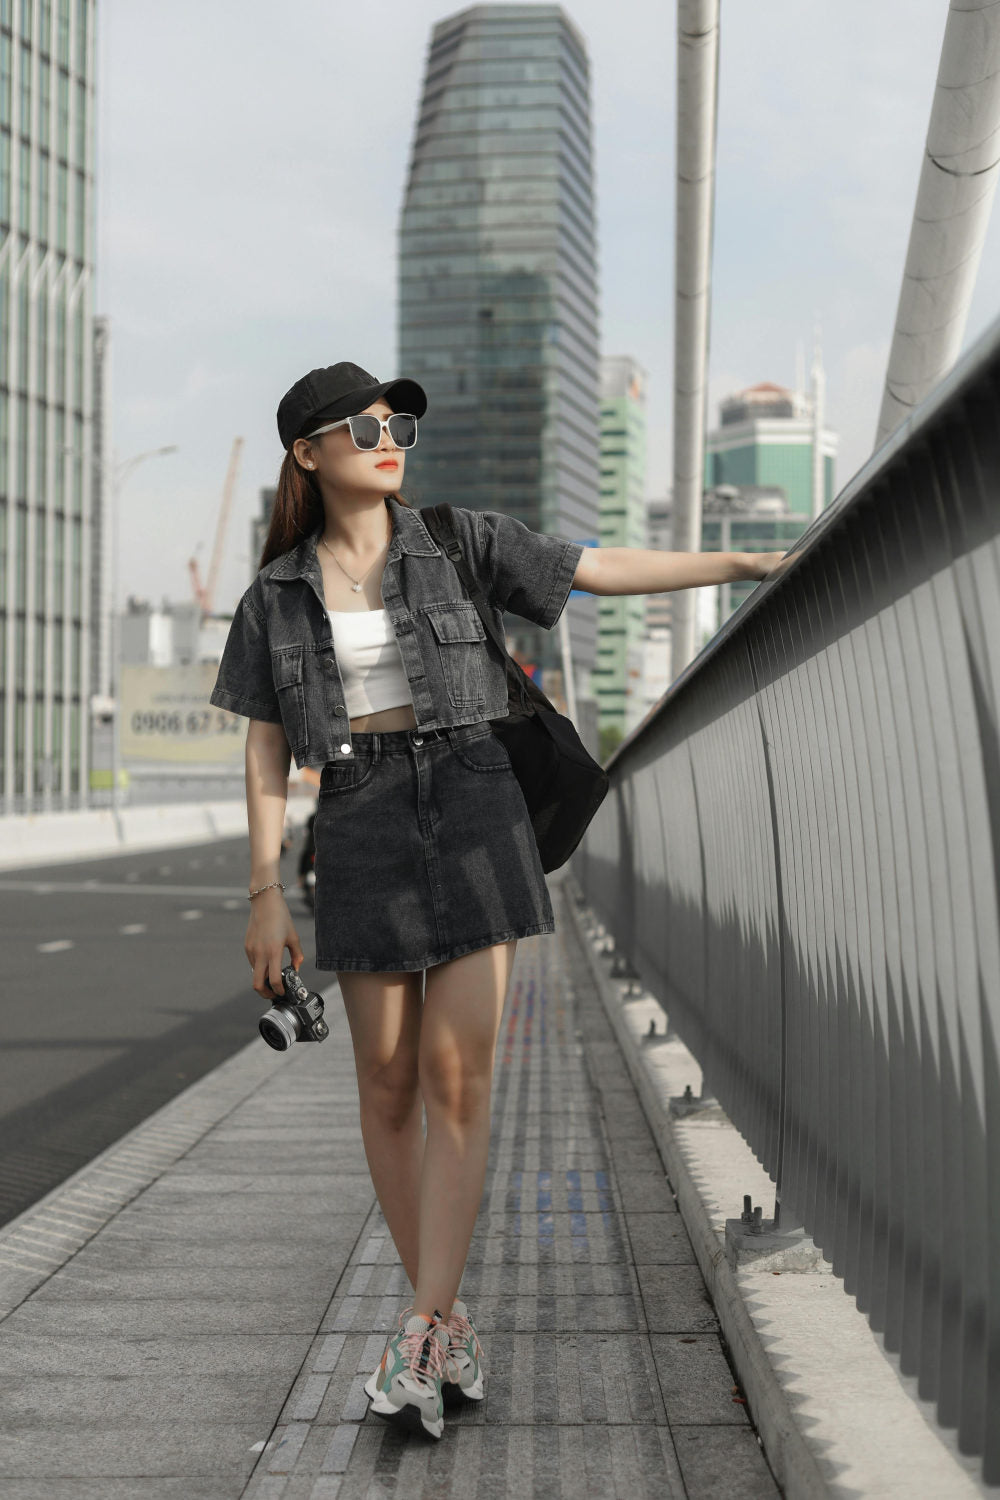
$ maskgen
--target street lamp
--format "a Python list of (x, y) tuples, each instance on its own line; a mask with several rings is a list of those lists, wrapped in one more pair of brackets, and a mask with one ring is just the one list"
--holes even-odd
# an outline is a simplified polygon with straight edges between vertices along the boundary
[[(742, 494), (736, 485), (720, 484), (705, 493), (703, 500), (703, 517), (718, 518), (720, 523), (720, 552), (728, 552), (731, 548), (730, 522), (733, 515), (745, 515), (752, 507), (751, 502)], [(730, 583), (719, 584), (717, 589), (718, 611), (718, 630), (731, 613), (731, 596)]]
[[(122, 461), (116, 462), (111, 469), (111, 489), (110, 500), (112, 532), (110, 678), (112, 713), (111, 766), (111, 806), (113, 815), (117, 818), (119, 798), (120, 752), (120, 700), (121, 678), (119, 616), (117, 599), (119, 580), (119, 524), (120, 496), (126, 480), (144, 460), (177, 452), (179, 445), (168, 445), (140, 453)], [(103, 464), (99, 463), (102, 474), (103, 489)]]
[[(111, 528), (112, 536), (111, 559), (111, 626), (109, 647), (112, 718), (112, 773), (111, 806), (116, 815), (118, 802), (119, 754), (118, 738), (120, 665), (117, 656), (119, 639), (116, 602), (119, 566), (118, 548), (119, 518), (119, 497), (125, 481), (139, 464), (147, 459), (176, 452), (179, 445), (168, 445), (140, 453), (113, 465), (107, 465), (101, 452), (94, 455), (94, 462), (100, 476), (102, 493), (107, 469), (111, 471)], [(79, 456), (80, 450), (74, 445), (62, 445), (62, 453)]]

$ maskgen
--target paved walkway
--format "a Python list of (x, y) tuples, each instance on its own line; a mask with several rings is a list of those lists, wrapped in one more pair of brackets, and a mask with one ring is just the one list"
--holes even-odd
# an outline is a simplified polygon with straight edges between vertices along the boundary
[[(0, 1449), (0, 1492), (9, 1500), (349, 1500), (430, 1497), (710, 1500), (737, 1493), (748, 1500), (779, 1495), (723, 1353), (717, 1322), (654, 1143), (573, 933), (559, 876), (550, 877), (559, 932), (521, 941), (498, 1051), (489, 1178), (463, 1285), (487, 1349), (487, 1400), (448, 1412), (441, 1442), (406, 1437), (368, 1413), (363, 1388), (409, 1290), (372, 1194), (360, 1139), (349, 1034), (334, 993), (329, 1041), (276, 1057), (257, 1044), (217, 1072), (218, 1119), (189, 1124), (212, 1100), (213, 1077), (156, 1116), (157, 1140), (197, 1135), (103, 1216), (106, 1220), (0, 1322), (0, 1393), (5, 1439)], [(84, 1179), (0, 1242), (0, 1266), (29, 1278), (32, 1255), (89, 1185)], [(108, 1181), (140, 1159), (143, 1127), (101, 1164)]]

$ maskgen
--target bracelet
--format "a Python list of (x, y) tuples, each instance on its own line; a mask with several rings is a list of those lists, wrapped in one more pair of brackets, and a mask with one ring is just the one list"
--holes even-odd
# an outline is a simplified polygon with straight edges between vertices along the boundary
[(283, 893), (286, 887), (280, 880), (276, 880), (258, 888), (250, 888), (248, 899), (252, 900), (253, 897), (270, 888), (275, 887), (279, 887)]

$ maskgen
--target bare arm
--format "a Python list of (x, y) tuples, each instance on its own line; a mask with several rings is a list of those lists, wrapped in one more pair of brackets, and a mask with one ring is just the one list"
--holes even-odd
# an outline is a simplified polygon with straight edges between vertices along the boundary
[[(287, 798), (290, 751), (282, 725), (251, 718), (245, 747), (246, 793), (250, 850), (250, 888), (258, 888), (280, 879), (280, 854)], [(275, 886), (252, 898), (244, 950), (253, 967), (253, 988), (267, 1000), (283, 994), (281, 971), (285, 946), (296, 969), (304, 957), (282, 890)]]
[(777, 567), (784, 553), (690, 552), (622, 547), (584, 548), (573, 581), (573, 586), (598, 595), (640, 595), (747, 580), (761, 581)]

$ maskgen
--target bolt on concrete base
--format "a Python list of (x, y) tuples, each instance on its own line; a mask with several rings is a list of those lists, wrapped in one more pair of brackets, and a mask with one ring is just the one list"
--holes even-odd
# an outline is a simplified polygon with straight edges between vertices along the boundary
[(727, 1260), (734, 1270), (752, 1265), (755, 1270), (794, 1273), (825, 1271), (830, 1269), (819, 1248), (802, 1227), (789, 1230), (774, 1229), (774, 1220), (759, 1220), (760, 1230), (753, 1228), (742, 1218), (727, 1218), (725, 1222), (725, 1252)]
[(703, 1089), (699, 1096), (694, 1096), (690, 1085), (686, 1085), (683, 1095), (671, 1095), (668, 1100), (669, 1114), (675, 1118), (685, 1118), (691, 1115), (706, 1115), (712, 1112), (720, 1119), (727, 1118), (717, 1099)]

